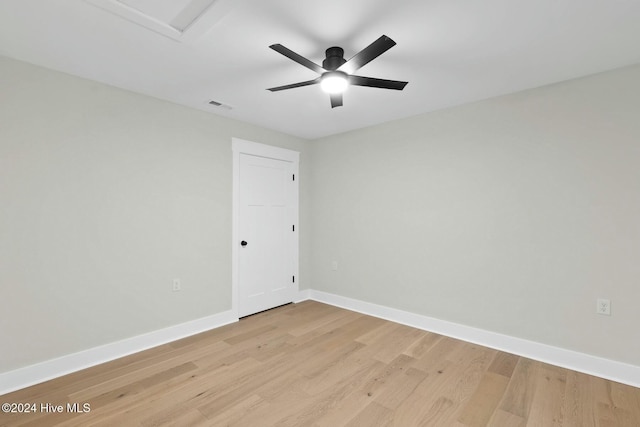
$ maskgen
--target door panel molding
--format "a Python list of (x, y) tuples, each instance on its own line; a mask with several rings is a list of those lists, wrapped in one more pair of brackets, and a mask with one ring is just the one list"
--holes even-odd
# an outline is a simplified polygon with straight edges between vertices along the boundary
[(282, 148), (236, 138), (232, 138), (233, 167), (232, 202), (232, 285), (231, 293), (232, 301), (231, 311), (239, 318), (239, 253), (241, 236), (239, 234), (240, 194), (240, 158), (243, 154), (290, 162), (292, 172), (295, 176), (295, 190), (293, 208), (293, 219), (295, 227), (293, 234), (293, 275), (296, 279), (293, 283), (293, 294), (297, 294), (299, 290), (298, 270), (299, 246), (298, 232), (299, 204), (298, 188), (299, 152)]

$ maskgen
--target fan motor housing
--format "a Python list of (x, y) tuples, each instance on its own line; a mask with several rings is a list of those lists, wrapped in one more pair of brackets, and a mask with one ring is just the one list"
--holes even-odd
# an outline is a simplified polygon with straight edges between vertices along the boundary
[(342, 48), (334, 46), (327, 49), (325, 53), (326, 53), (326, 58), (327, 59), (323, 60), (322, 67), (327, 70), (333, 71), (340, 67), (340, 66), (346, 62), (344, 58), (344, 51)]

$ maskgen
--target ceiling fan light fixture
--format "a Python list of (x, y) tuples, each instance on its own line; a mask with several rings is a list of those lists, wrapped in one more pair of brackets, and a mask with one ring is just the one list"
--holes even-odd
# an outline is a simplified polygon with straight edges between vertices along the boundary
[(324, 92), (331, 94), (337, 94), (342, 93), (348, 88), (348, 83), (347, 74), (343, 72), (339, 71), (330, 71), (323, 74), (321, 78), (321, 87)]
[(330, 94), (331, 108), (343, 106), (343, 93), (350, 85), (357, 86), (399, 90), (403, 90), (408, 82), (404, 81), (389, 80), (355, 75), (353, 73), (381, 55), (397, 44), (386, 35), (383, 35), (348, 60), (344, 60), (344, 50), (338, 46), (331, 47), (325, 51), (326, 56), (321, 66), (279, 44), (273, 44), (268, 47), (273, 50), (320, 75), (320, 77), (310, 80), (269, 88), (267, 90), (275, 92), (312, 85), (320, 84), (322, 90)]

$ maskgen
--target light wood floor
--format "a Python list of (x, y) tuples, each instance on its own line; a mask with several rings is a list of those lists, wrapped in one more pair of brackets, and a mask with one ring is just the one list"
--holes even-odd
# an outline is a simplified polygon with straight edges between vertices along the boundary
[(89, 403), (91, 412), (52, 414), (0, 414), (0, 426), (84, 426), (93, 425), (116, 426), (195, 425), (218, 426), (412, 426), (640, 426), (640, 389), (609, 381), (315, 302), (307, 301), (286, 306), (243, 319), (237, 323), (181, 340), (0, 397), (0, 402), (38, 403), (58, 405)]

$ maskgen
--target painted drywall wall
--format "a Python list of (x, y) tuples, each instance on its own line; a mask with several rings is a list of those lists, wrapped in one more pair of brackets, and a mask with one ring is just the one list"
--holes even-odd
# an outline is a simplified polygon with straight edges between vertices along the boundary
[[(639, 312), (640, 290), (640, 90), (640, 65), (598, 75), (397, 121), (315, 141), (312, 149), (313, 241), (311, 272), (315, 289), (640, 366)], [(595, 310), (597, 297), (611, 299), (611, 317), (596, 314)]]
[[(232, 136), (301, 151), (300, 243), (302, 255), (309, 242), (304, 228), (309, 219), (307, 142), (296, 138), (8, 59), (0, 59), (0, 373), (231, 309), (231, 270)], [(301, 289), (307, 286), (308, 264), (301, 255), (300, 270)], [(181, 278), (182, 292), (172, 292), (172, 278)]]

